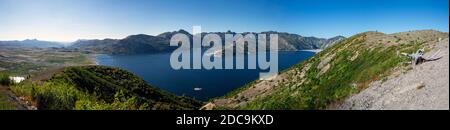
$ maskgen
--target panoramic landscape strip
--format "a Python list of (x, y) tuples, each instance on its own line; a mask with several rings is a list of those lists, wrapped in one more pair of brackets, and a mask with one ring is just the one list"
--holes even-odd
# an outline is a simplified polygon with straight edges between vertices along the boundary
[[(272, 0), (250, 1), (183, 1), (179, 0), (157, 1), (136, 0), (131, 2), (110, 0), (77, 1), (73, 0), (43, 0), (38, 2), (29, 0), (0, 0), (0, 103), (0, 110), (193, 110), (206, 112), (202, 110), (449, 110), (449, 63), (448, 0), (427, 1), (423, 0), (369, 1), (276, 1)], [(239, 119), (265, 118), (264, 124), (278, 123), (277, 116), (270, 115), (241, 115)], [(212, 120), (198, 117), (199, 125), (207, 126)], [(184, 114), (177, 123), (186, 124), (189, 117)]]

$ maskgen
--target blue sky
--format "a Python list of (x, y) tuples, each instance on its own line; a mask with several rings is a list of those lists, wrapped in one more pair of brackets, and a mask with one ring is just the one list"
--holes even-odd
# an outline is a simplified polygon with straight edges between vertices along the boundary
[(163, 32), (184, 29), (191, 32), (193, 25), (200, 25), (204, 31), (211, 32), (232, 30), (238, 32), (256, 32), (272, 30), (299, 34), (306, 36), (312, 36), (328, 38), (338, 35), (349, 36), (366, 31), (379, 31), (387, 33), (391, 33), (411, 30), (432, 29), (448, 32), (449, 28), (449, 0), (0, 0), (0, 40), (13, 40), (34, 39), (57, 41), (72, 41), (80, 39), (122, 38), (134, 34), (145, 34), (156, 35)]

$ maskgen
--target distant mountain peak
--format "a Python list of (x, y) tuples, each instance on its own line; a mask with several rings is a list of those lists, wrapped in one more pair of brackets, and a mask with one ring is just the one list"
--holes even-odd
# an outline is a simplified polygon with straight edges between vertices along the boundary
[(7, 47), (24, 47), (41, 48), (58, 47), (63, 47), (64, 45), (64, 44), (60, 42), (44, 41), (39, 40), (35, 39), (27, 39), (20, 41), (21, 40), (4, 41), (0, 41), (0, 46)]
[(179, 33), (188, 34), (190, 33), (183, 29), (179, 29), (181, 30), (177, 31)]
[(131, 35), (125, 38), (126, 39), (136, 37), (147, 37), (152, 35), (142, 34), (134, 34), (136, 35)]
[[(170, 40), (172, 36), (179, 33), (188, 35), (188, 37), (192, 38), (192, 34), (182, 29), (177, 30), (179, 31), (171, 31), (162, 33), (156, 36), (141, 34), (131, 35), (123, 39), (111, 40), (102, 40), (80, 41), (72, 47), (76, 47), (97, 53), (120, 54), (152, 53), (161, 52), (165, 52), (173, 50), (177, 48), (173, 46), (169, 46)], [(300, 35), (291, 33), (272, 31), (267, 31), (265, 32), (261, 32), (263, 34), (279, 34), (279, 50), (287, 50), (285, 51), (293, 50), (316, 49), (322, 49), (330, 46), (340, 40), (346, 38), (341, 36), (337, 36), (333, 38), (328, 39), (324, 38), (308, 37), (304, 37)], [(227, 32), (202, 32), (203, 36), (207, 34), (217, 34), (224, 39), (225, 34), (238, 34), (230, 30), (225, 31)], [(245, 32), (244, 31), (243, 35), (249, 34), (251, 33), (256, 34), (260, 32)]]
[(25, 41), (39, 41), (36, 39), (24, 39), (26, 40), (22, 40)]

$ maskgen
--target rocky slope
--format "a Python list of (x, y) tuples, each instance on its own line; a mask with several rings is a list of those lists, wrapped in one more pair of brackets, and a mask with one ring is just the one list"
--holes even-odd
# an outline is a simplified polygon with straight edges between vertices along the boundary
[[(335, 108), (341, 104), (345, 104), (346, 99), (359, 92), (377, 95), (379, 91), (369, 92), (364, 92), (368, 87), (367, 91), (373, 88), (371, 85), (378, 81), (386, 81), (389, 77), (397, 72), (409, 72), (418, 70), (410, 69), (410, 65), (402, 64), (410, 60), (400, 55), (401, 52), (410, 53), (415, 52), (418, 48), (423, 48), (427, 51), (437, 49), (447, 49), (437, 44), (444, 39), (448, 39), (448, 33), (444, 33), (431, 30), (422, 30), (420, 31), (413, 31), (391, 34), (385, 34), (378, 32), (367, 32), (359, 34), (343, 40), (328, 48), (309, 59), (296, 65), (291, 68), (280, 73), (279, 76), (272, 80), (257, 80), (230, 93), (222, 97), (213, 100), (202, 108), (205, 109), (311, 109), (320, 109)], [(441, 78), (433, 79), (424, 82), (425, 86), (430, 86), (429, 82), (436, 82), (447, 87), (438, 87), (441, 89), (446, 89), (447, 93), (445, 91), (437, 93), (439, 98), (430, 98), (422, 101), (435, 102), (423, 105), (430, 105), (422, 108), (432, 108), (433, 104), (438, 104), (445, 101), (445, 95), (448, 103), (448, 81)], [(444, 68), (437, 68), (433, 71), (438, 71), (445, 72)], [(424, 91), (435, 87), (423, 87)], [(411, 109), (421, 109), (421, 108), (405, 106)], [(435, 77), (442, 76), (441, 74), (434, 73)], [(440, 59), (439, 63), (449, 61)], [(377, 98), (383, 101), (388, 99), (382, 98)], [(407, 86), (411, 84), (401, 84)], [(408, 76), (403, 78), (410, 79)], [(408, 101), (407, 99), (399, 102)], [(401, 97), (395, 93), (392, 94)]]
[(399, 71), (383, 80), (372, 82), (369, 87), (360, 93), (355, 95), (344, 101), (344, 103), (332, 109), (372, 109), (376, 110), (381, 109), (421, 109), (432, 110), (436, 109), (445, 110), (449, 110), (449, 40), (447, 38), (440, 41), (427, 52), (425, 53), (424, 57), (436, 58), (440, 58), (439, 60), (426, 62), (413, 67), (408, 71)]

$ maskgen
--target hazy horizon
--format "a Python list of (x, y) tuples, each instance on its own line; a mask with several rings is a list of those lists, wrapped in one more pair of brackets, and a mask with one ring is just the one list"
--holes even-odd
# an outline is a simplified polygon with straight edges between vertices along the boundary
[[(79, 40), (96, 40), (113, 39), (122, 39), (132, 35), (138, 35), (142, 34), (142, 33), (138, 34), (130, 34), (121, 38), (111, 38), (107, 37), (103, 38), (95, 38), (91, 39), (81, 38), (71, 41), (61, 41), (49, 40), (33, 38), (17, 39), (4, 39), (6, 40), (0, 39), (0, 41), (17, 41), (34, 40), (51, 42), (66, 43), (70, 43), (75, 42)], [(310, 37), (323, 38), (327, 39), (339, 36), (349, 37), (351, 36), (338, 35), (330, 37), (323, 37), (311, 36), (307, 36), (299, 34), (298, 35), (305, 37)], [(277, 31), (275, 32), (284, 33), (297, 34), (295, 33), (285, 32)], [(406, 30), (402, 31), (398, 31), (400, 32), (413, 31), (418, 31), (416, 30)], [(358, 32), (361, 33), (371, 31), (376, 31), (378, 30), (366, 30), (368, 31)], [(155, 35), (147, 34), (143, 34), (145, 35), (157, 36), (159, 34)], [(449, 33), (448, 31), (440, 31), (442, 32)], [(218, 31), (220, 32), (224, 32), (229, 31), (227, 30), (225, 31)], [(213, 32), (204, 32), (207, 33), (215, 33)], [(238, 33), (246, 33), (244, 32), (235, 32)], [(424, 30), (431, 30), (429, 29), (421, 29)], [(172, 31), (165, 31), (168, 32), (174, 32)], [(260, 31), (263, 32), (268, 32), (266, 31)], [(163, 32), (162, 32), (158, 34), (165, 33)], [(187, 31), (190, 33), (191, 33), (191, 31)], [(178, 30), (173, 30), (176, 31), (180, 31)], [(272, 31), (276, 31), (274, 30), (269, 30)], [(395, 33), (399, 33), (397, 32), (392, 32)], [(392, 34), (390, 33), (385, 33), (388, 34)], [(235, 31), (230, 30), (233, 32)], [(380, 32), (382, 33), (384, 33), (385, 32)], [(437, 31), (439, 31), (438, 29)], [(215, 32), (217, 32), (216, 30)], [(354, 33), (353, 35), (355, 35)], [(381, 31), (378, 31), (379, 32)]]
[(28, 0), (0, 0), (0, 31), (0, 41), (34, 39), (61, 42), (71, 42), (81, 39), (103, 39), (107, 38), (120, 39), (137, 34), (157, 35), (161, 33), (175, 31), (182, 29), (191, 32), (192, 26), (201, 25), (204, 32), (224, 32), (230, 30), (236, 32), (255, 32), (272, 31), (285, 32), (307, 36), (312, 36), (322, 38), (329, 38), (340, 35), (347, 37), (359, 33), (367, 31), (377, 31), (385, 33), (392, 33), (415, 30), (432, 29), (448, 33), (449, 23), (448, 0), (384, 0), (370, 1), (348, 0), (337, 1), (323, 0), (301, 0), (285, 1), (263, 0), (258, 1), (248, 0), (241, 1), (225, 0), (204, 1), (200, 0), (185, 1), (177, 0), (158, 1), (152, 0), (133, 0), (129, 1), (115, 0), (42, 0), (38, 1)]

